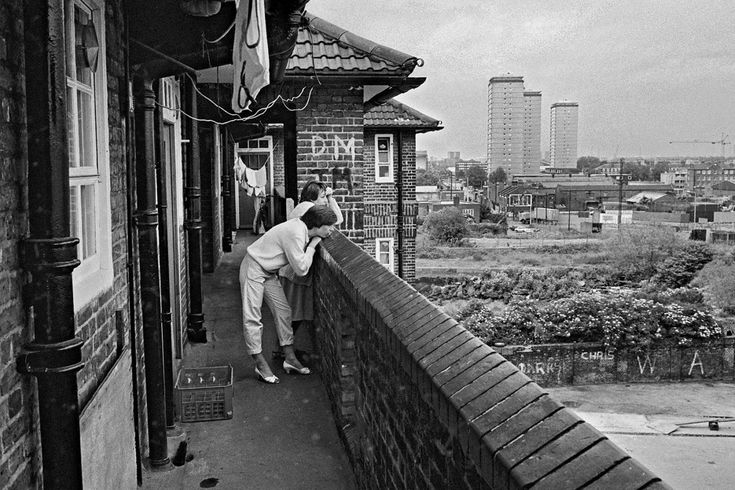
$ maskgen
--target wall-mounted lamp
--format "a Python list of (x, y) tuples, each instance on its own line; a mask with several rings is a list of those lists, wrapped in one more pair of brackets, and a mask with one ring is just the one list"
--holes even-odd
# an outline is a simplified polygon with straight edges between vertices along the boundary
[(99, 52), (99, 43), (94, 24), (91, 20), (84, 26), (82, 33), (82, 43), (81, 47), (86, 65), (94, 72), (96, 71), (98, 62)]

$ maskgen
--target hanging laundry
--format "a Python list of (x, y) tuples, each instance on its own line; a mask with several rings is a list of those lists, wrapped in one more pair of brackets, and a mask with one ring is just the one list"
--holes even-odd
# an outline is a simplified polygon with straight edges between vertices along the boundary
[(248, 185), (252, 187), (258, 187), (257, 182), (256, 175), (256, 171), (248, 167), (246, 167), (245, 172), (245, 179)]
[(237, 157), (233, 168), (234, 170), (235, 177), (238, 182), (242, 182), (245, 178), (245, 173), (247, 168), (240, 157)]
[(268, 181), (267, 176), (266, 168), (267, 167), (263, 166), (258, 169), (254, 171), (254, 179), (255, 187), (265, 187)]
[(261, 89), (270, 83), (269, 72), (270, 67), (267, 41), (264, 0), (236, 0), (236, 14), (233, 53), (233, 63), (234, 71), (232, 109), (236, 112), (240, 112), (248, 108), (258, 94)]

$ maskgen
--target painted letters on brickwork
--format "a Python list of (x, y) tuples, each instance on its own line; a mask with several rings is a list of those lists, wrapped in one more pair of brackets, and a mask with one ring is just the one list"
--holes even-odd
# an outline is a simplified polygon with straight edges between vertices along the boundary
[(315, 158), (330, 153), (332, 154), (332, 159), (336, 161), (341, 159), (341, 155), (348, 156), (353, 164), (355, 161), (355, 141), (354, 137), (351, 137), (346, 141), (338, 135), (333, 135), (333, 140), (330, 141), (329, 136), (312, 135), (312, 152)]
[(319, 181), (327, 181), (330, 175), (332, 188), (337, 189), (340, 183), (345, 184), (350, 194), (353, 193), (352, 167), (354, 166), (356, 156), (355, 149), (355, 138), (344, 139), (338, 135), (324, 135), (312, 135), (311, 146), (314, 159), (320, 157), (343, 162), (347, 160), (351, 164), (348, 166), (338, 166), (330, 168), (312, 168), (308, 169), (309, 173), (318, 177)]
[(641, 375), (644, 375), (647, 365), (650, 370), (650, 374), (654, 374), (655, 364), (655, 360), (653, 361), (651, 360), (649, 355), (647, 353), (643, 362), (641, 362), (641, 357), (637, 355), (636, 357)]
[(688, 375), (691, 376), (693, 371), (695, 367), (699, 367), (701, 375), (705, 376), (704, 375), (704, 369), (702, 361), (699, 355), (699, 351), (695, 350), (694, 354), (689, 370)]

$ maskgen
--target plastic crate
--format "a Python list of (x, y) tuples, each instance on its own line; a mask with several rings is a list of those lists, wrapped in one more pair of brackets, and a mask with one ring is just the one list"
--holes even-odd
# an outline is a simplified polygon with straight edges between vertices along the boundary
[(176, 384), (176, 406), (178, 418), (181, 422), (192, 422), (230, 419), (233, 415), (232, 405), (233, 387), (233, 372), (231, 366), (213, 366), (215, 367), (182, 368), (179, 373)]

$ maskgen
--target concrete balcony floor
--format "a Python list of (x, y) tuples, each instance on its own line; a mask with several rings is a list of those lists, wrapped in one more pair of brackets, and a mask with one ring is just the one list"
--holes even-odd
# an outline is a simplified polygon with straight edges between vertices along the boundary
[[(246, 354), (242, 328), (238, 270), (246, 248), (256, 237), (241, 230), (231, 253), (227, 253), (214, 274), (205, 274), (203, 282), (205, 325), (208, 331), (208, 344), (187, 344), (183, 358), (183, 367), (232, 365), (234, 373), (233, 419), (179, 424), (186, 434), (190, 462), (166, 471), (144, 471), (144, 489), (188, 489), (201, 488), (234, 489), (355, 489), (353, 473), (335, 426), (326, 391), (317, 372), (307, 376), (285, 375), (280, 362), (270, 361), (275, 374), (281, 379), (280, 385), (268, 385), (256, 380), (253, 360)], [(263, 350), (269, 358), (275, 342), (275, 329), (269, 308), (263, 305), (264, 323)], [(303, 327), (297, 334), (296, 349), (311, 351), (309, 333)]]

